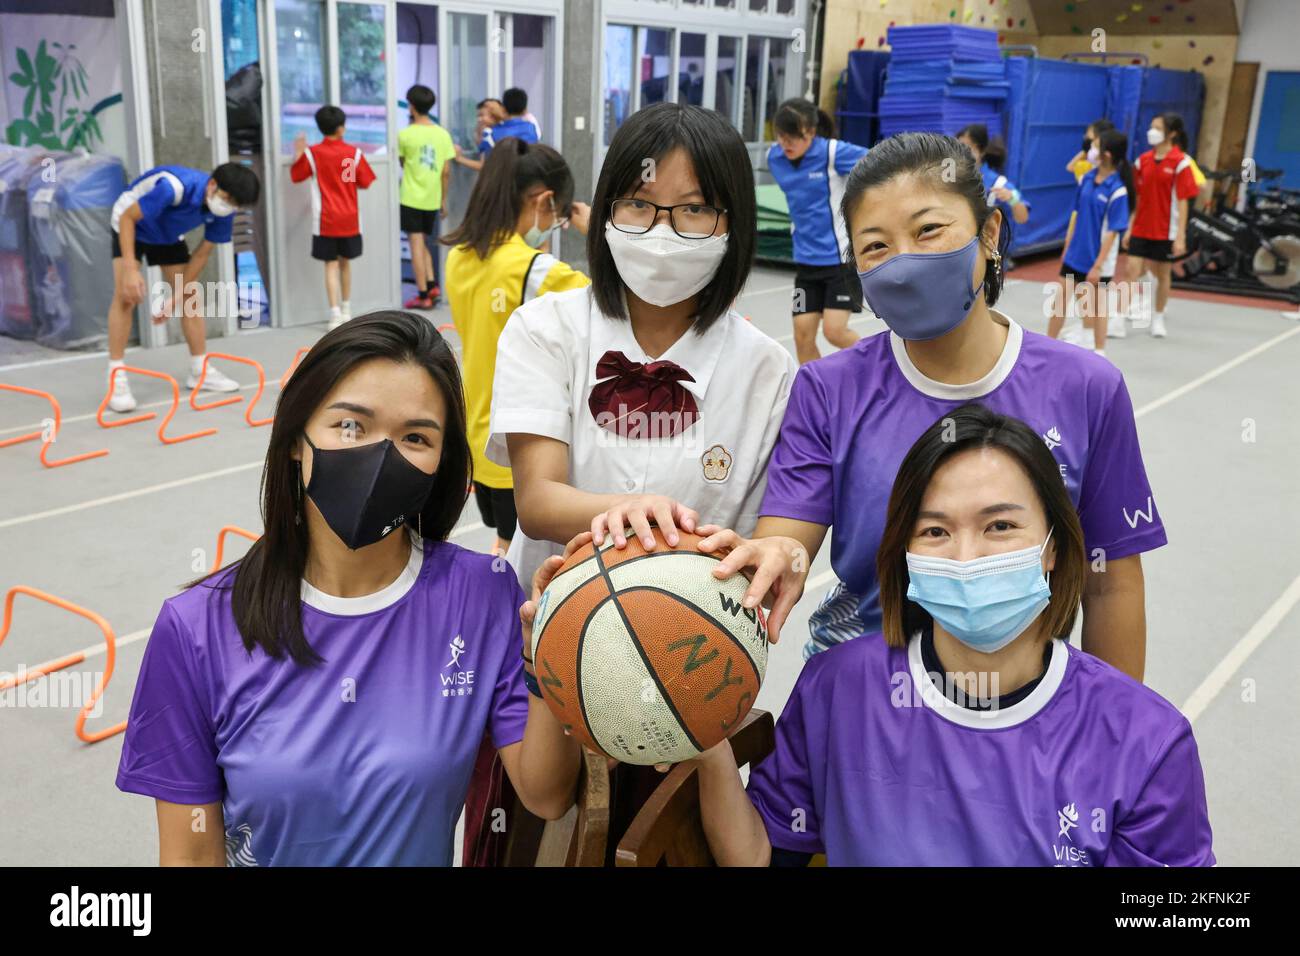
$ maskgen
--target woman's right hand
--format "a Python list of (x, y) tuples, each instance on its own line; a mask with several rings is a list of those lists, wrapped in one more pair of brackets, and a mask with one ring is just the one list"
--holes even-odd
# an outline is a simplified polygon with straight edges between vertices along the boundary
[(705, 537), (698, 544), (703, 552), (726, 551), (713, 573), (716, 579), (725, 579), (745, 569), (751, 569), (750, 583), (742, 602), (745, 608), (755, 608), (769, 593), (772, 598), (767, 622), (769, 642), (778, 643), (780, 630), (793, 607), (802, 595), (811, 560), (803, 544), (795, 538), (780, 536), (746, 539), (741, 537), (734, 531), (707, 524), (696, 531)]
[(584, 202), (574, 201), (571, 206), (569, 219), (569, 223), (583, 235), (587, 235), (589, 223), (590, 211), (590, 206)]
[(629, 525), (646, 550), (654, 550), (656, 543), (651, 527), (651, 522), (658, 526), (670, 546), (675, 547), (679, 540), (677, 528), (694, 533), (698, 524), (698, 513), (667, 496), (647, 494), (618, 496), (614, 505), (607, 510), (594, 516), (591, 523), (591, 531), (596, 548), (602, 546), (607, 533), (613, 537), (615, 547), (620, 549), (626, 546), (627, 540), (624, 530)]

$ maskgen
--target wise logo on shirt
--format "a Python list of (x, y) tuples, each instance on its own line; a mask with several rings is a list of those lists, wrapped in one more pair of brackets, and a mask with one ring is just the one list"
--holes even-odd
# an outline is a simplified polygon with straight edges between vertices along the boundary
[(443, 698), (472, 696), (474, 688), (475, 671), (469, 668), (464, 658), (467, 652), (467, 644), (461, 635), (456, 635), (448, 644), (449, 659), (442, 669), (440, 676)]
[[(1073, 801), (1055, 810), (1057, 832), (1052, 847), (1054, 865), (1058, 867), (1080, 867), (1093, 865), (1087, 849), (1076, 844), (1076, 837), (1081, 836), (1080, 826), (1081, 812)], [(1097, 810), (1094, 814), (1094, 820), (1100, 812), (1104, 820), (1104, 812)]]

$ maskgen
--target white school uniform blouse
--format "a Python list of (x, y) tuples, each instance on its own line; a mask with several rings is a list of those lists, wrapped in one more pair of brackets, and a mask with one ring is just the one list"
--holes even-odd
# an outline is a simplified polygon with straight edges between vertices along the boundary
[[(507, 434), (541, 434), (569, 445), (569, 483), (582, 491), (604, 494), (663, 494), (697, 511), (701, 524), (714, 523), (748, 537), (753, 532), (766, 484), (766, 471), (798, 365), (788, 352), (732, 308), (701, 335), (692, 329), (654, 360), (636, 342), (630, 321), (606, 318), (598, 309), (587, 287), (543, 295), (520, 306), (510, 317), (499, 340), (486, 456), (508, 467)], [(621, 352), (632, 362), (675, 361), (695, 379), (681, 384), (695, 396), (700, 418), (690, 427), (672, 437), (624, 438), (597, 425), (588, 406), (599, 360), (609, 350)], [(547, 556), (563, 553), (562, 545), (531, 540), (518, 529), (506, 556), (530, 595), (532, 576)]]

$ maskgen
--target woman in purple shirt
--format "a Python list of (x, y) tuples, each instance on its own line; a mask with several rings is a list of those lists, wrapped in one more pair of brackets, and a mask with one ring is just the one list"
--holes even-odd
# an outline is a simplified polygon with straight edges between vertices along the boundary
[(1034, 429), (971, 403), (935, 422), (907, 453), (894, 482), (878, 556), (883, 634), (838, 645), (807, 662), (776, 727), (776, 749), (753, 769), (746, 793), (727, 741), (698, 757), (703, 825), (715, 858), (723, 865), (797, 865), (824, 851), (830, 865), (1081, 866), (1214, 865), (1203, 774), (1189, 722), (1153, 690), (1068, 643), (1087, 569), (1083, 530), (1053, 458)]
[(453, 836), (480, 741), (489, 731), (516, 792), (532, 813), (559, 818), (572, 803), (581, 751), (543, 703), (522, 658), (521, 590), (513, 572), (445, 540), (464, 506), (471, 470), (461, 381), (453, 353), (429, 323), (409, 312), (376, 312), (329, 331), (308, 353), (280, 394), (262, 482), (265, 534), (242, 559), (165, 602), (147, 645), (126, 730), (116, 785), (156, 799), (163, 865), (451, 865)]
[(812, 615), (805, 657), (882, 627), (875, 563), (889, 493), (904, 453), (928, 426), (965, 402), (976, 401), (1027, 422), (1054, 455), (1083, 528), (1088, 564), (1083, 577), (1082, 648), (1140, 680), (1144, 669), (1146, 634), (1141, 554), (1167, 542), (1140, 453), (1133, 410), (1122, 375), (1108, 360), (1023, 328), (1010, 316), (994, 309), (1003, 285), (1002, 262), (1009, 237), (1000, 209), (988, 205), (980, 173), (969, 151), (955, 139), (931, 133), (903, 133), (881, 142), (856, 164), (847, 179), (842, 206), (864, 299), (890, 329), (799, 369), (768, 470), (767, 487), (752, 541), (718, 528), (702, 528), (704, 550), (733, 547), (715, 573), (723, 577), (748, 566), (756, 569), (746, 600), (753, 607), (770, 588), (775, 593), (769, 629), (774, 639), (801, 592), (810, 564), (832, 525), (831, 563), (841, 583)]

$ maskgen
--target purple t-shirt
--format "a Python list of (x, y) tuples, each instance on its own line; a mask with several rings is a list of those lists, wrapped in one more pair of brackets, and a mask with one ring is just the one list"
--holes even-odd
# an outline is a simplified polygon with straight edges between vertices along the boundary
[(1159, 548), (1168, 541), (1144, 470), (1131, 402), (1120, 371), (1106, 359), (1072, 345), (1028, 331), (1011, 321), (1005, 349), (995, 367), (981, 380), (964, 386), (945, 385), (927, 378), (909, 360), (902, 340), (890, 331), (865, 338), (851, 347), (803, 366), (796, 377), (768, 471), (768, 485), (759, 515), (785, 517), (833, 526), (831, 564), (841, 582), (809, 619), (812, 638), (805, 647), (805, 658), (840, 642), (881, 629), (876, 561), (891, 490), (902, 459), (925, 430), (955, 408), (972, 401), (1025, 422), (1041, 436), (1058, 461), (1068, 492), (1079, 513), (1090, 563), (1101, 549), (1108, 561)]
[(229, 865), (452, 865), (454, 831), (485, 730), (499, 749), (523, 739), (529, 698), (522, 680), (520, 606), (525, 600), (513, 572), (494, 572), (492, 558), (445, 542), (425, 541), (394, 584), (373, 595), (341, 600), (303, 584), (303, 626), (309, 642), (325, 663), (310, 667), (244, 650), (232, 613), (230, 588), (199, 585), (165, 602), (146, 648), (126, 730), (117, 781), (118, 788), (183, 805), (222, 801)]
[(997, 711), (974, 711), (949, 701), (923, 669), (919, 634), (904, 648), (890, 648), (878, 634), (838, 646), (806, 663), (776, 726), (776, 749), (752, 770), (748, 791), (775, 848), (825, 854), (830, 865), (893, 866), (1059, 866), (1214, 865), (1203, 775), (1190, 724), (1179, 711), (1153, 691), (1096, 658), (1056, 639), (1045, 677), (1022, 701)]

